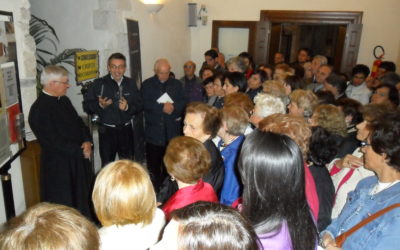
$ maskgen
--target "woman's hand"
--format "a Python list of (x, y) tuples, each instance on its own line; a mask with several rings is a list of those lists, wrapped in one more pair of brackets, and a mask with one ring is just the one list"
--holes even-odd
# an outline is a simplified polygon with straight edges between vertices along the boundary
[(336, 161), (335, 163), (336, 167), (341, 168), (357, 168), (361, 166), (363, 166), (363, 159), (350, 154), (347, 154), (346, 156), (341, 159)]

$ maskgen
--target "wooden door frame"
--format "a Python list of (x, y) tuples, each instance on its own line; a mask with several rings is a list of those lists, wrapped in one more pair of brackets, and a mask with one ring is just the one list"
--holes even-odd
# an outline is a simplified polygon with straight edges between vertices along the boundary
[(260, 21), (268, 21), (281, 23), (288, 22), (292, 23), (313, 24), (362, 24), (362, 20), (363, 12), (359, 11), (303, 11), (271, 10), (262, 10), (260, 14)]
[(212, 38), (211, 47), (214, 48), (218, 48), (219, 34), (219, 29), (222, 28), (244, 28), (249, 29), (248, 48), (248, 52), (253, 52), (255, 48), (256, 33), (257, 27), (257, 21), (230, 21), (218, 20), (214, 20), (212, 24)]

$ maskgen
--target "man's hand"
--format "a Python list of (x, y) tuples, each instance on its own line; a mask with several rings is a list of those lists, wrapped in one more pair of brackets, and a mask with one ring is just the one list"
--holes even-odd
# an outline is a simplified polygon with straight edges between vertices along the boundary
[(127, 111), (128, 107), (128, 105), (127, 101), (124, 97), (120, 97), (122, 98), (119, 100), (119, 109), (123, 111)]
[(168, 103), (164, 103), (163, 110), (163, 112), (169, 114), (169, 115), (174, 111), (174, 107), (172, 103), (166, 102)]
[(85, 141), (87, 142), (83, 142), (81, 146), (82, 150), (83, 150), (83, 154), (85, 159), (89, 159), (91, 155), (92, 150), (92, 146), (91, 142)]
[(105, 108), (113, 103), (112, 100), (106, 97), (102, 98), (103, 97), (99, 97), (98, 102), (99, 100), (99, 104), (103, 109)]

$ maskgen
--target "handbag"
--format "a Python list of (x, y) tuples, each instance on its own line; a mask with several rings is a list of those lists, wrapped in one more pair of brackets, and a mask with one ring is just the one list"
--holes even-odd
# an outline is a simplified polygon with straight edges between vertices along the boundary
[(352, 234), (365, 225), (379, 217), (392, 210), (395, 208), (400, 207), (400, 203), (397, 203), (380, 210), (360, 222), (347, 231), (335, 238), (336, 246), (341, 248), (347, 238)]

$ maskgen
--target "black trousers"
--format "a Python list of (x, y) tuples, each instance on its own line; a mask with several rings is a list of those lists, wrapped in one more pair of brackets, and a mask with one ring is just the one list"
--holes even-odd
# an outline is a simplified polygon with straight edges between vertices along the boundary
[(166, 176), (167, 176), (166, 169), (163, 163), (163, 158), (166, 150), (166, 146), (160, 146), (149, 143), (146, 143), (146, 157), (148, 170), (156, 192), (158, 192)]
[(103, 167), (110, 162), (114, 161), (118, 153), (119, 159), (133, 159), (133, 143), (134, 145), (133, 136), (133, 130), (131, 124), (130, 125), (115, 128), (102, 125), (99, 128), (99, 148), (100, 156), (102, 163)]

